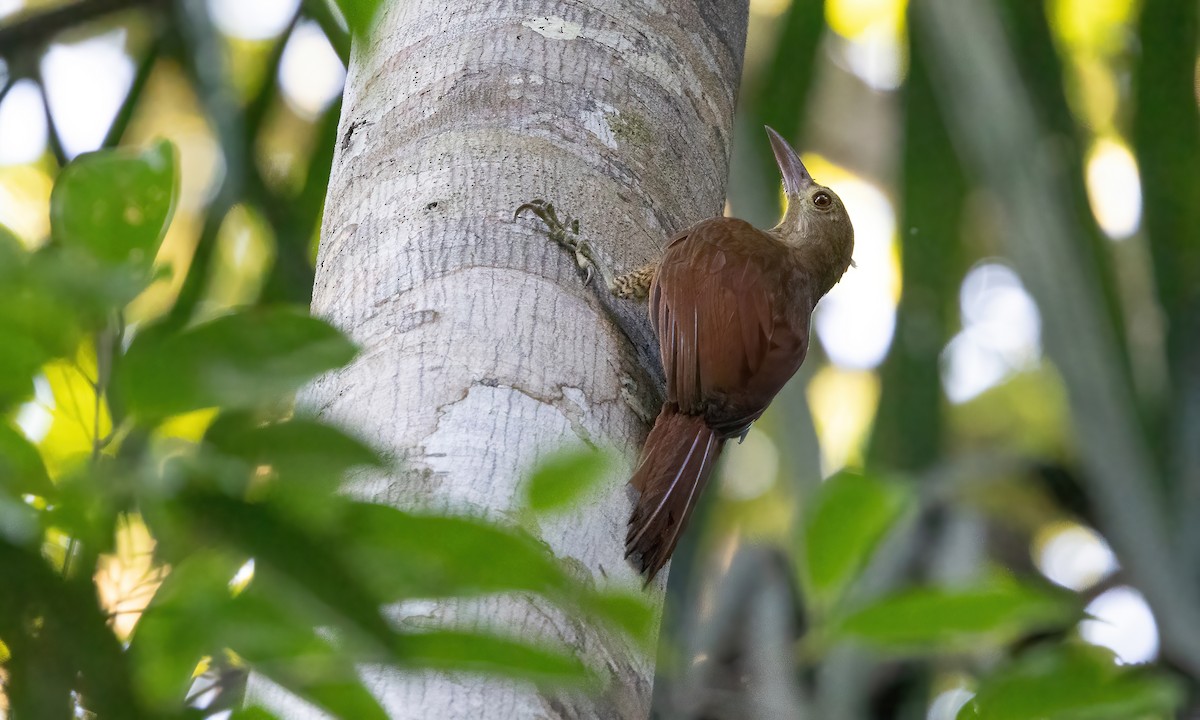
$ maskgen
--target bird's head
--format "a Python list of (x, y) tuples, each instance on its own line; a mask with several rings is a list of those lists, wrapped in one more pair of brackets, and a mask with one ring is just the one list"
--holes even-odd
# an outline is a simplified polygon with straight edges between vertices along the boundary
[(808, 171), (795, 151), (782, 136), (770, 127), (766, 128), (777, 163), (781, 171), (786, 198), (786, 207), (783, 219), (773, 230), (783, 241), (796, 246), (801, 246), (823, 265), (820, 271), (832, 274), (834, 283), (852, 262), (854, 243), (853, 227), (843, 202), (833, 190), (817, 183)]

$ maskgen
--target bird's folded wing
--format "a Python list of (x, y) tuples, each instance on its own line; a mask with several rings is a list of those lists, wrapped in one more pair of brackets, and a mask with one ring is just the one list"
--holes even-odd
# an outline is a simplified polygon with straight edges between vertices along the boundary
[(705, 401), (748, 386), (767, 360), (775, 333), (791, 331), (779, 318), (773, 298), (779, 276), (778, 264), (784, 251), (775, 241), (745, 222), (721, 217), (695, 226), (669, 244), (650, 294), (650, 315), (658, 335), (667, 382), (668, 400), (677, 402), (683, 413), (703, 413)]

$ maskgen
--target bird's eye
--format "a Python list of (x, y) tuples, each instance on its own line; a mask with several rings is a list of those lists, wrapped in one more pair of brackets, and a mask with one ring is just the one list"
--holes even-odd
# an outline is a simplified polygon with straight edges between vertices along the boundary
[(813, 202), (816, 207), (820, 209), (828, 209), (832, 204), (832, 198), (827, 192), (822, 191), (816, 193), (813, 197)]

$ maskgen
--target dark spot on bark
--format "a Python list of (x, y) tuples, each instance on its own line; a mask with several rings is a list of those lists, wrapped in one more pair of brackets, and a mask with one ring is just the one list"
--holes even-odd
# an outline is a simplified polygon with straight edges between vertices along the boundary
[(367, 125), (367, 121), (359, 120), (351, 122), (341, 142), (341, 149), (344, 151), (348, 149), (352, 140), (354, 134), (358, 129)]
[(425, 206), (426, 211), (431, 210), (432, 210), (438, 207), (439, 203), (437, 201), (434, 201), (429, 203)]

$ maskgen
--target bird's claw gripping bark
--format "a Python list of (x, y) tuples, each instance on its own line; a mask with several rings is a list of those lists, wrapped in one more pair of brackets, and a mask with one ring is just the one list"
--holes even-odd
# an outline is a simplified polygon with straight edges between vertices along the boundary
[[(597, 275), (601, 282), (590, 285), (596, 298), (609, 316), (634, 346), (639, 365), (646, 371), (650, 391), (654, 393), (654, 400), (649, 403), (653, 406), (660, 404), (666, 392), (666, 381), (659, 353), (658, 341), (648, 316), (645, 301), (645, 294), (626, 293), (623, 288), (615, 288), (612, 272), (598, 261), (590, 245), (579, 237), (579, 221), (568, 218), (565, 223), (559, 217), (553, 205), (541, 199), (536, 199), (516, 207), (514, 221), (527, 211), (542, 220), (551, 239), (571, 252), (577, 265), (583, 272), (585, 286)], [(653, 275), (640, 269), (633, 274), (648, 281)]]
[(565, 223), (559, 218), (553, 204), (541, 199), (535, 199), (517, 207), (514, 214), (514, 219), (518, 219), (525, 210), (531, 212), (545, 224), (550, 239), (571, 252), (578, 267), (584, 274), (584, 284), (590, 283), (596, 271), (596, 262), (590, 246), (579, 235), (579, 220), (567, 217)]

